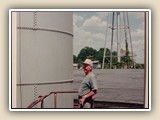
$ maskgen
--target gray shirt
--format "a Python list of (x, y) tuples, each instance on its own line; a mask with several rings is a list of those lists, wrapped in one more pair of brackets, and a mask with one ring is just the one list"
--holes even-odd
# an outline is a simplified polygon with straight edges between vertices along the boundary
[(78, 94), (79, 96), (83, 96), (87, 94), (88, 93), (93, 90), (97, 90), (98, 89), (97, 85), (97, 81), (94, 73), (92, 72), (90, 72), (90, 73), (86, 75), (86, 76), (82, 82), (79, 89)]

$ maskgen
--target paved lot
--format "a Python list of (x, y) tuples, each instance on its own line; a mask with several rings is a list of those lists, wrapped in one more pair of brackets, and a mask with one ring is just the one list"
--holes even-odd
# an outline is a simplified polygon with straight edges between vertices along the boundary
[[(106, 101), (119, 102), (134, 103), (138, 103), (143, 104), (144, 102), (144, 70), (142, 69), (128, 69), (130, 70), (125, 69), (121, 69), (117, 70), (113, 69), (109, 70), (94, 69), (94, 73), (95, 73), (97, 77), (97, 81), (99, 89), (98, 92), (96, 100), (99, 101)], [(82, 79), (83, 81), (84, 75), (83, 70), (74, 70), (73, 75), (74, 75), (73, 90), (78, 90), (78, 89)]]

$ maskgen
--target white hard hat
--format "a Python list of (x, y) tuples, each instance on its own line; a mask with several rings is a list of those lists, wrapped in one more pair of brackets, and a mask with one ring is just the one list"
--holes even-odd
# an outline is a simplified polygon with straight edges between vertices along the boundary
[(89, 59), (86, 59), (83, 63), (83, 64), (87, 64), (91, 66), (93, 66), (93, 62)]

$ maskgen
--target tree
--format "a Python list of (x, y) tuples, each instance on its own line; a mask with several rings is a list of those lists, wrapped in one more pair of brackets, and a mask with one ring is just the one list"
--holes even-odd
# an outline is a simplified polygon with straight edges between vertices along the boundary
[(82, 49), (81, 49), (80, 53), (78, 55), (78, 61), (83, 61), (87, 58), (90, 58), (94, 60), (95, 59), (97, 54), (97, 50), (96, 50), (91, 47), (86, 47)]
[(113, 53), (112, 51), (112, 55), (113, 59), (112, 57), (112, 63), (115, 64), (116, 64), (118, 60), (117, 56), (117, 52), (115, 50)]
[(135, 65), (136, 69), (144, 69), (144, 64), (138, 64), (138, 63)]
[(73, 63), (77, 63), (78, 61), (77, 57), (75, 56), (77, 55), (73, 55)]
[[(103, 62), (103, 60), (104, 48), (100, 48), (98, 52), (97, 53), (96, 59), (101, 63)], [(109, 63), (110, 57), (110, 51), (107, 47), (106, 50), (105, 59), (105, 63)]]
[(98, 52), (97, 53), (96, 58), (101, 64), (103, 60), (103, 56), (104, 48), (100, 48)]
[[(74, 55), (73, 54), (73, 59), (74, 63), (78, 63), (80, 68), (82, 66), (82, 62), (87, 58), (89, 58), (93, 60), (98, 60), (102, 65), (103, 59), (104, 48), (100, 48), (98, 51), (95, 49), (91, 47), (84, 47), (84, 49), (83, 47), (77, 57)], [(127, 66), (127, 68), (133, 68), (133, 61), (131, 57), (130, 58), (130, 53), (128, 50), (127, 54), (125, 50), (121, 51), (125, 53), (124, 54), (122, 58), (121, 56), (121, 62), (118, 62), (117, 53), (118, 52), (114, 51), (112, 53), (112, 64), (111, 68), (115, 68), (119, 69), (124, 68)], [(110, 49), (106, 48), (105, 61), (105, 65), (104, 63), (105, 68), (110, 68), (111, 53)], [(144, 64), (137, 64), (136, 67), (137, 69), (144, 68)]]

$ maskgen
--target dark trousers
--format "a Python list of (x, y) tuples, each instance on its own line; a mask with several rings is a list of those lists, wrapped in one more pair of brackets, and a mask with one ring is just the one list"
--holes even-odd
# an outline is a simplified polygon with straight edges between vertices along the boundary
[[(92, 98), (92, 96), (90, 97), (85, 99), (84, 103), (82, 104), (84, 105), (79, 104), (79, 108), (93, 108), (93, 102), (94, 102)], [(79, 96), (79, 100), (80, 99), (83, 97)]]

